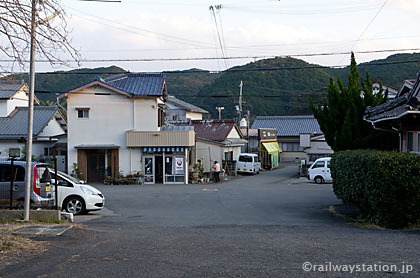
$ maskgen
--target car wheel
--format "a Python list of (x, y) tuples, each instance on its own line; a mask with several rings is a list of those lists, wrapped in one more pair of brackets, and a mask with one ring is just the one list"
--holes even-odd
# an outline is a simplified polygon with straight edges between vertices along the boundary
[(68, 212), (73, 214), (74, 215), (78, 215), (86, 213), (86, 209), (84, 201), (82, 198), (76, 196), (72, 196), (68, 198), (67, 198), (64, 203), (64, 209)]
[(322, 177), (321, 176), (317, 176), (316, 178), (315, 176), (315, 180), (314, 178), (315, 183), (320, 184), (322, 184), (324, 181)]

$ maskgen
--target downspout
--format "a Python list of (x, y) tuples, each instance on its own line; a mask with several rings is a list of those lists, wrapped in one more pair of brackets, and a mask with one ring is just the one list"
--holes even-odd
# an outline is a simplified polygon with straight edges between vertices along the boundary
[(135, 102), (135, 97), (133, 97), (133, 130), (135, 130), (136, 124), (136, 117)]

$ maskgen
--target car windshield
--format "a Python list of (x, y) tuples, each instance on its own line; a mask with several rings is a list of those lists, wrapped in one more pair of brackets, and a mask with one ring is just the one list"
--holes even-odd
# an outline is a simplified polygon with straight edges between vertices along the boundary
[[(77, 179), (63, 172), (59, 171), (58, 170), (58, 174), (62, 176), (67, 179), (76, 184), (80, 184), (80, 181)], [(54, 171), (55, 170), (51, 169), (52, 175), (54, 178)]]
[(248, 156), (242, 155), (239, 157), (239, 161), (242, 162), (252, 162), (252, 156)]

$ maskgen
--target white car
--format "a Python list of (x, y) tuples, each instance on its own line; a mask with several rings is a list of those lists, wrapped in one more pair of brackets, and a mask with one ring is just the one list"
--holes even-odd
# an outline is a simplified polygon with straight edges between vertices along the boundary
[[(85, 184), (73, 177), (69, 175), (62, 172), (58, 171), (58, 203), (62, 208), (64, 210), (75, 215), (82, 214), (86, 213), (90, 211), (100, 210), (104, 207), (105, 203), (105, 199), (102, 193), (97, 189), (89, 185)], [(51, 171), (51, 175), (53, 178), (51, 181), (51, 186), (53, 192), (54, 190), (55, 181), (54, 179), (55, 175), (53, 171)]]
[(309, 167), (308, 172), (308, 179), (311, 180), (315, 181), (315, 183), (320, 184), (326, 182), (326, 181), (331, 182), (332, 180), (330, 169), (330, 165), (331, 157), (323, 157), (325, 158), (320, 158), (318, 159)]
[(239, 155), (239, 156), (237, 164), (237, 172), (240, 173), (244, 173), (259, 174), (261, 166), (260, 161), (259, 163), (258, 155), (249, 153), (243, 153)]

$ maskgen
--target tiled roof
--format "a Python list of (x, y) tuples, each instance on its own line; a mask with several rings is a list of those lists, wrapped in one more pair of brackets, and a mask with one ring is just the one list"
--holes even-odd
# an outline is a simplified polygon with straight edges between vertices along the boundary
[(301, 134), (322, 134), (322, 132), (317, 121), (313, 115), (287, 115), (283, 116), (257, 116), (252, 125), (252, 129), (267, 128), (273, 128), (277, 130), (277, 136), (298, 136)]
[(177, 97), (171, 96), (169, 96), (167, 103), (170, 104), (172, 104), (185, 110), (191, 112), (204, 113), (208, 114), (209, 112), (203, 109), (186, 102), (176, 98)]
[[(28, 136), (27, 135), (28, 121), (28, 107), (18, 107), (7, 117), (0, 117), (0, 138), (5, 139), (14, 139)], [(34, 116), (33, 135), (37, 136), (56, 113), (57, 111), (55, 107), (35, 106), (34, 109)]]
[(187, 125), (194, 126), (194, 130), (198, 139), (202, 139), (212, 141), (224, 142), (229, 134), (235, 125), (235, 120), (211, 120), (205, 121), (197, 120), (193, 120)]
[(376, 121), (382, 119), (395, 117), (406, 111), (410, 109), (410, 107), (408, 104), (408, 95), (403, 95), (385, 103), (375, 107), (367, 108), (365, 113), (364, 118), (369, 121)]
[(22, 79), (22, 81), (16, 80), (0, 80), (0, 99), (8, 99), (14, 95), (19, 90), (24, 86), (24, 83)]
[(162, 96), (163, 94), (165, 81), (163, 73), (126, 73), (107, 78), (103, 80), (103, 82), (113, 87), (128, 93), (135, 96)]
[[(252, 128), (248, 129), (249, 137), (257, 137), (258, 135), (258, 129), (250, 129)], [(241, 131), (242, 135), (246, 137), (247, 135), (247, 129), (245, 128), (241, 128)]]

